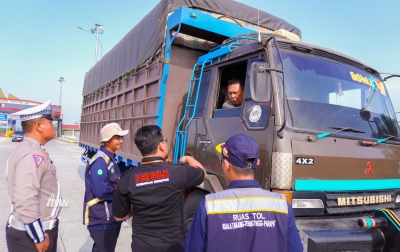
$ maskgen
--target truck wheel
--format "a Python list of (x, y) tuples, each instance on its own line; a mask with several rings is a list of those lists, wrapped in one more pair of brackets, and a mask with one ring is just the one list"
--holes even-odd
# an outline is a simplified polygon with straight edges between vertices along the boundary
[(185, 227), (186, 232), (188, 231), (196, 211), (198, 206), (201, 201), (205, 198), (206, 192), (201, 190), (197, 190), (192, 192), (191, 192), (184, 202), (184, 210), (183, 208), (184, 213)]

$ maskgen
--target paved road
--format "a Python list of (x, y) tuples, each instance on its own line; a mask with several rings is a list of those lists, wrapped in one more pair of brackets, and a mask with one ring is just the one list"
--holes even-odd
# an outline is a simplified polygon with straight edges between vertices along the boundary
[[(83, 176), (85, 168), (84, 164), (80, 160), (80, 156), (84, 151), (76, 144), (72, 144), (58, 140), (52, 140), (44, 146), (50, 155), (57, 168), (57, 175), (60, 180), (62, 193), (64, 199), (68, 200), (68, 207), (62, 208), (59, 230), (58, 251), (77, 252), (84, 252), (91, 251), (93, 243), (86, 228), (82, 223), (82, 208), (84, 189), (84, 183)], [(5, 170), (7, 158), (16, 146), (21, 143), (15, 142), (11, 142), (11, 138), (6, 138), (0, 137), (0, 173), (3, 177), (0, 181), (0, 209), (0, 251), (7, 251), (5, 237), (5, 227), (10, 211), (10, 201), (7, 191), (7, 185), (5, 177)], [(116, 251), (130, 251), (131, 235), (131, 228), (125, 221), (122, 226), (120, 235), (118, 241)]]

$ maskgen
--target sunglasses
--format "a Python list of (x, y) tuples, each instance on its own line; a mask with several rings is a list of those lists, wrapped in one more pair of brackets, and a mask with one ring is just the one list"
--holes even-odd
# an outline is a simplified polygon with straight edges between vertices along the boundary
[(165, 143), (168, 143), (168, 139), (164, 139), (160, 141), (160, 143), (165, 141)]

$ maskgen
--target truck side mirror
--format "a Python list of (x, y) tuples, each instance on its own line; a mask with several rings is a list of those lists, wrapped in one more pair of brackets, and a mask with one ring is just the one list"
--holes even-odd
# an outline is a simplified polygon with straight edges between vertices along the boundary
[(268, 102), (271, 100), (271, 70), (266, 63), (255, 62), (251, 64), (250, 79), (250, 89), (251, 97), (253, 101), (261, 103)]

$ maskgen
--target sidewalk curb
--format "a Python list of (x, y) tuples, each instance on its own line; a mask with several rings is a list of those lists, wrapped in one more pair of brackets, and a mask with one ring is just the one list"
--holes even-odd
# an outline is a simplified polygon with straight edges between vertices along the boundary
[(56, 139), (58, 140), (72, 144), (77, 144), (80, 142), (78, 140), (74, 140), (70, 139), (57, 137)]

